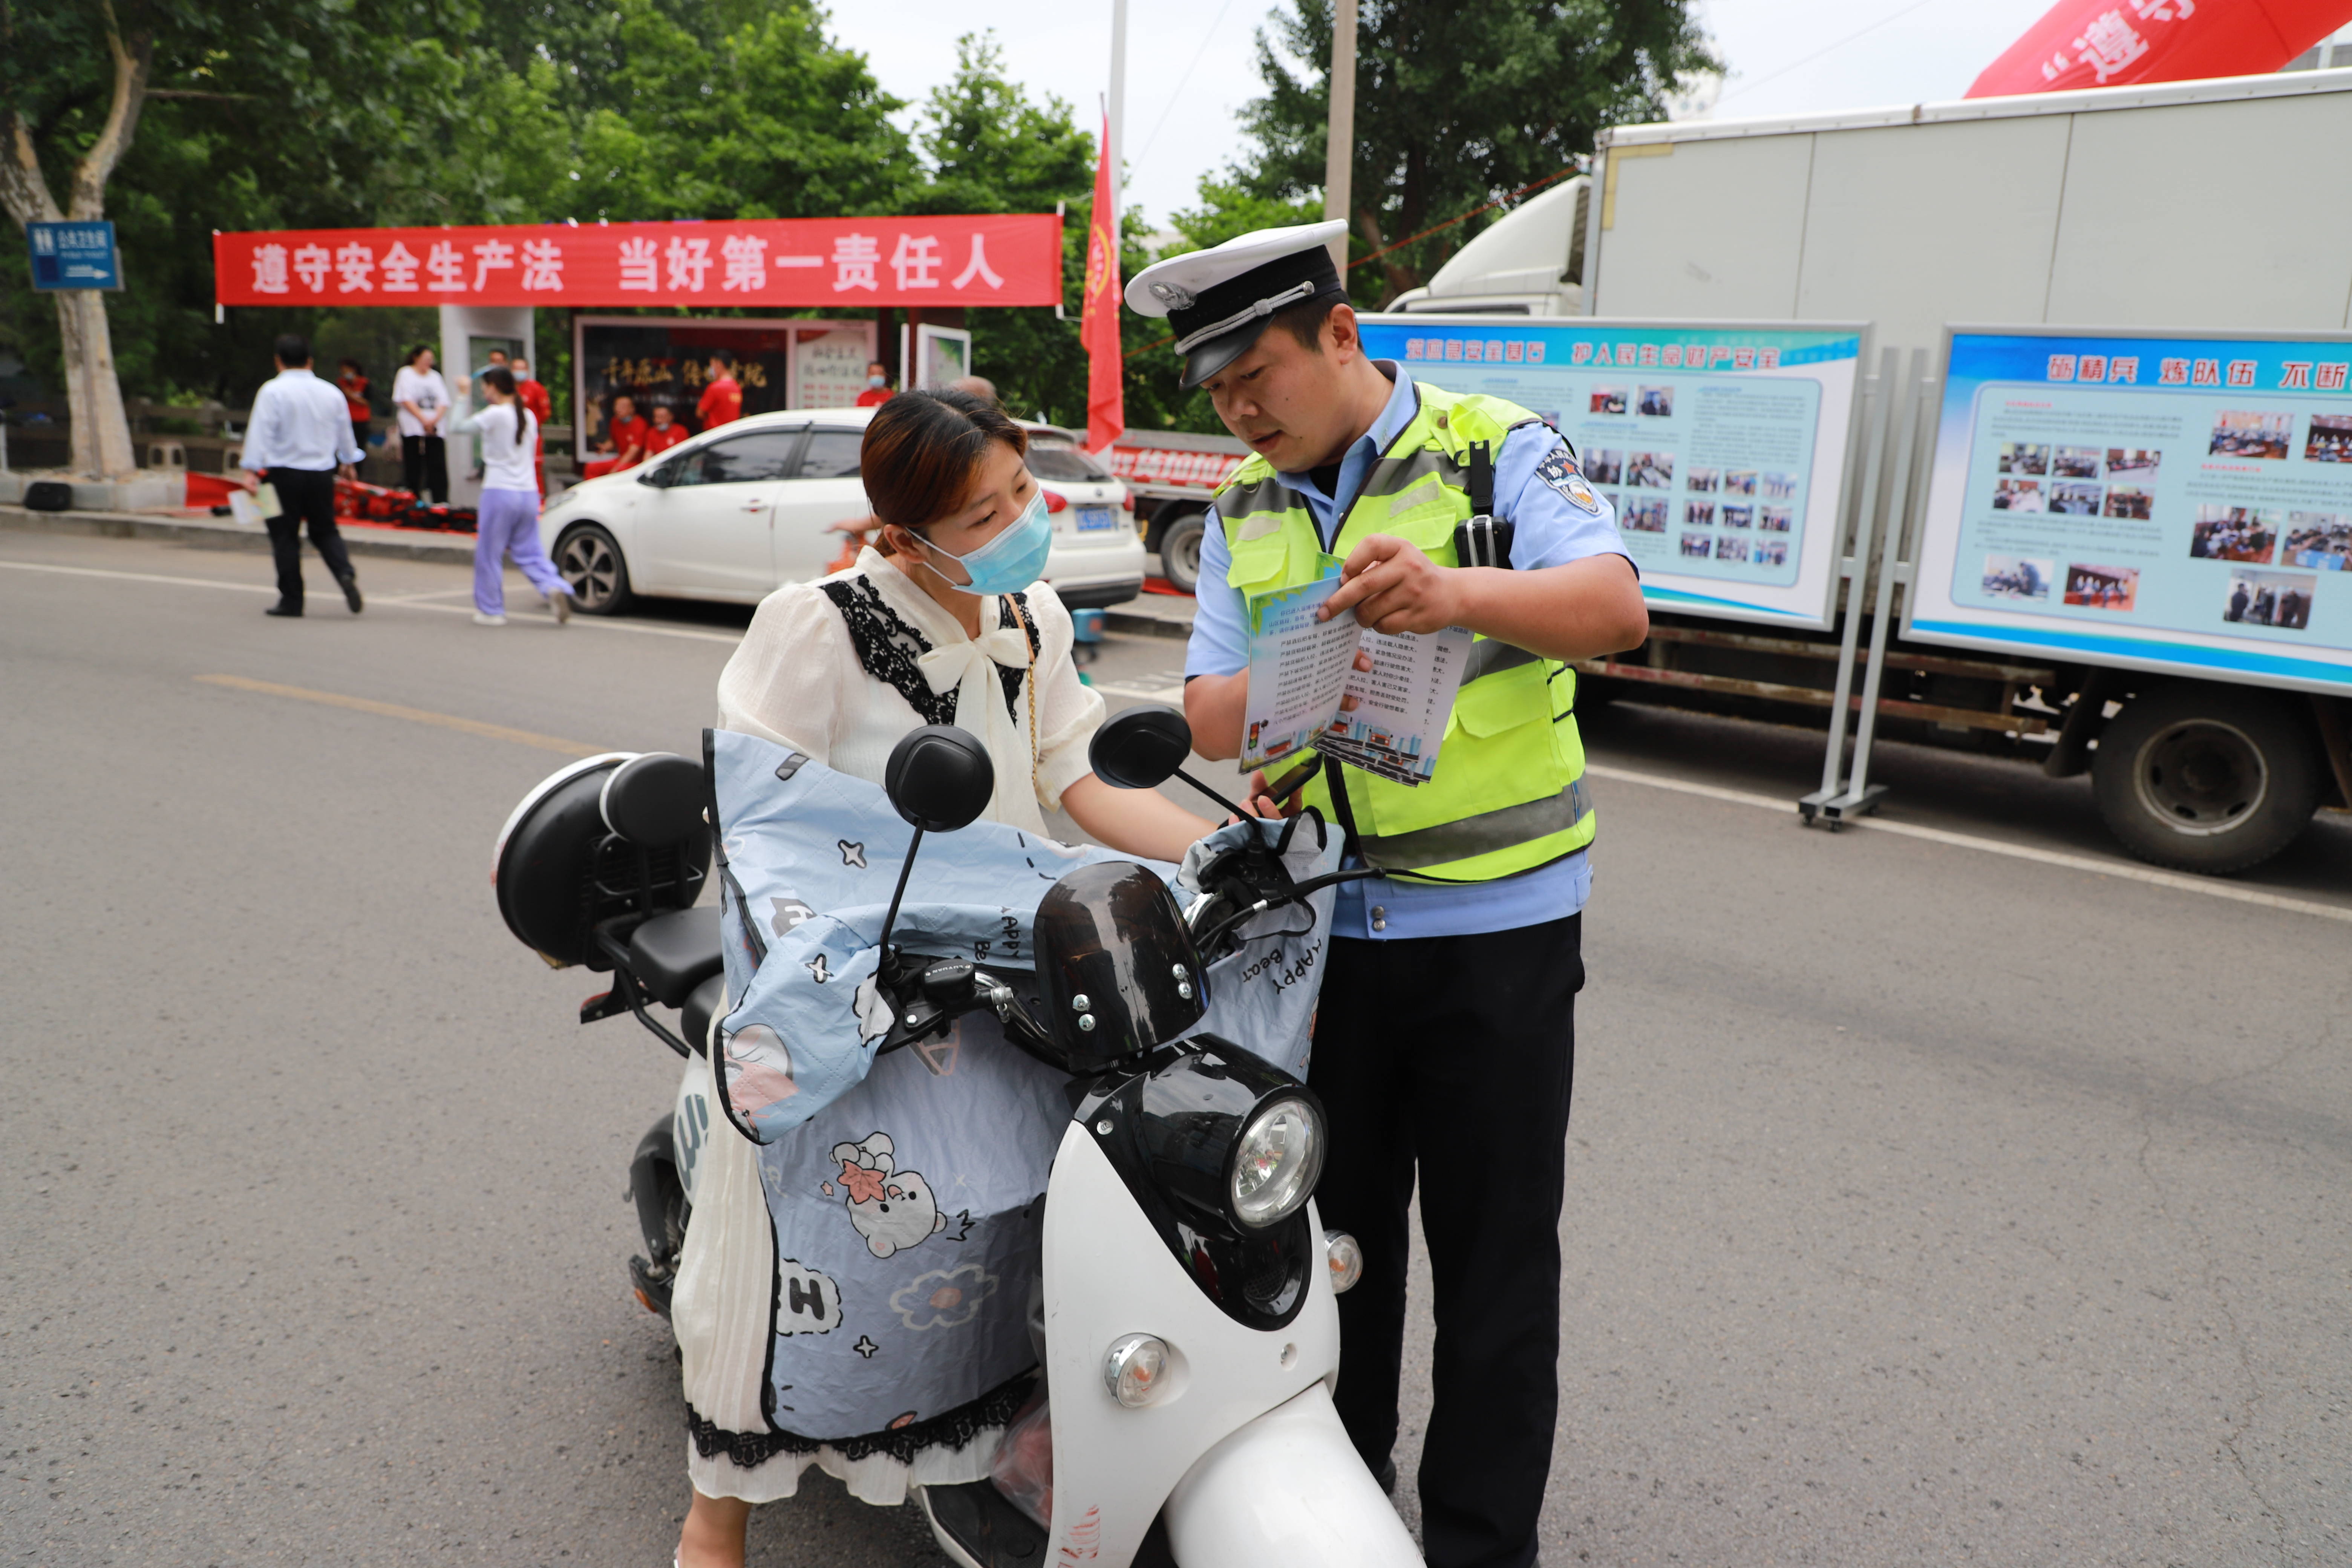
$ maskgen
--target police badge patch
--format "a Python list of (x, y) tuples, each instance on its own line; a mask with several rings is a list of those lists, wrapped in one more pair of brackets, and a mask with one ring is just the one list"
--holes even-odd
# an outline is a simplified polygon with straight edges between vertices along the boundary
[(1590, 513), (1598, 514), (1601, 510), (1601, 501), (1577, 467), (1573, 458), (1564, 447), (1556, 447), (1543, 458), (1535, 473), (1538, 479), (1572, 504)]

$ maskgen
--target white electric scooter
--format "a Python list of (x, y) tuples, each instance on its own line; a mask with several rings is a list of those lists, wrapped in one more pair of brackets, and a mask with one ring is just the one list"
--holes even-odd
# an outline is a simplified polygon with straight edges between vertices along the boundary
[[(919, 1489), (939, 1544), (963, 1568), (1174, 1563), (1184, 1568), (1406, 1568), (1422, 1561), (1410, 1536), (1346, 1435), (1332, 1403), (1339, 1352), (1336, 1292), (1354, 1284), (1361, 1261), (1352, 1238), (1321, 1229), (1311, 1198), (1326, 1141), (1322, 1110), (1306, 1085), (1230, 1041), (1182, 1034), (1203, 1016), (1207, 966), (1252, 914), (1299, 899), (1338, 877), (1293, 883), (1273, 854), (1247, 847), (1203, 868), (1189, 921), (1156, 875), (1126, 861), (1077, 867), (1048, 890), (1035, 913), (1034, 974), (897, 950), (886, 920), (879, 984), (896, 1019), (880, 1049), (915, 1043), (984, 1006), (1018, 1047), (1071, 1074), (1074, 1109), (1051, 1171), (1044, 1222), (1043, 1302), (1053, 1462), (1051, 1519), (1041, 1528), (987, 1480)], [(546, 957), (614, 970), (614, 989), (583, 1006), (583, 1021), (629, 1010), (682, 1053), (708, 1029), (719, 946), (715, 918), (691, 906), (708, 863), (708, 773), (677, 757), (649, 756), (579, 763), (535, 790), (502, 833), (496, 879), (510, 928)], [(640, 1298), (665, 1309), (711, 1109), (684, 1085), (676, 1114), (641, 1144), (632, 1180), (651, 1256), (631, 1261)], [(920, 835), (966, 826), (984, 811), (993, 784), (986, 751), (961, 730), (926, 726), (902, 741), (887, 773), (891, 802)], [(1190, 733), (1172, 709), (1133, 709), (1105, 724), (1091, 751), (1096, 774), (1120, 787), (1150, 787), (1181, 773)], [(684, 1040), (652, 1018), (648, 1000), (689, 1008)]]

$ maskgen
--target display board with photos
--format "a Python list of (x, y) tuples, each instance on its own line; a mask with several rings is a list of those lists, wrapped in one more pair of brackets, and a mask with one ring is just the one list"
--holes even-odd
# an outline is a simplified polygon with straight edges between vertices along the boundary
[(744, 416), (794, 407), (850, 406), (865, 385), (866, 367), (875, 355), (875, 322), (782, 319), (768, 320), (583, 315), (574, 318), (575, 455), (583, 462), (598, 455), (615, 395), (631, 397), (638, 416), (650, 419), (656, 405), (670, 407), (673, 418), (693, 431), (701, 428), (696, 410), (707, 382), (707, 363), (714, 349), (732, 353)]
[(1360, 322), (1367, 349), (1420, 380), (1456, 393), (1484, 393), (1528, 407), (1568, 437), (1588, 480), (1613, 510), (1628, 553), (1641, 571), (1645, 598), (1657, 608), (1780, 625), (1830, 626), (1844, 473), (1865, 328), (1841, 325), (1418, 315), (1366, 315)]
[(2126, 334), (2032, 328), (1951, 329), (1915, 596), (1906, 612), (1906, 634), (1922, 640), (2323, 690), (2352, 690), (2352, 336)]

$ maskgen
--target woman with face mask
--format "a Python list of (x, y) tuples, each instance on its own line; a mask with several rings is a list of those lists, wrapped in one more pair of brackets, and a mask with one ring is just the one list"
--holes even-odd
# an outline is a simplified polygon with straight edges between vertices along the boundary
[[(1004, 1333), (1002, 1311), (1018, 1312), (1026, 1279), (989, 1280), (996, 1325), (959, 1307), (900, 1321), (871, 1301), (843, 1304), (839, 1341), (855, 1340), (850, 1315), (865, 1312), (892, 1352), (848, 1366), (873, 1383), (871, 1430), (802, 1429), (791, 1410), (762, 1408), (783, 1258), (802, 1268), (835, 1244), (863, 1186), (886, 1178), (920, 1196), (992, 1190), (1038, 1194), (1068, 1112), (1062, 1076), (1004, 1043), (992, 1017), (961, 1020), (950, 1073), (906, 1050), (877, 1058), (868, 1077), (791, 1136), (846, 1162), (823, 1196), (771, 1211), (755, 1146), (720, 1127), (705, 1148), (672, 1306), (689, 1408), (691, 1500), (677, 1551), (682, 1568), (739, 1568), (751, 1504), (791, 1497), (812, 1463), (871, 1503), (898, 1504), (912, 1488), (984, 1477), (1003, 1426), (1017, 1409), (1034, 1360), (1025, 1332)], [(1025, 433), (993, 405), (962, 392), (899, 394), (878, 410), (863, 439), (861, 474), (880, 533), (848, 569), (770, 595), (719, 680), (719, 726), (785, 745), (830, 768), (878, 784), (897, 742), (924, 723), (954, 723), (984, 742), (995, 769), (989, 818), (1046, 838), (1057, 807), (1103, 845), (1170, 861), (1213, 826), (1151, 791), (1118, 791), (1091, 774), (1087, 753), (1105, 704), (1076, 678), (1069, 613), (1039, 577), (1052, 543), (1044, 495), (1025, 465)], [(906, 1249), (909, 1279), (955, 1261), (947, 1237), (1042, 1221), (1042, 1214), (960, 1212), (944, 1196), (905, 1234), (874, 1239), (876, 1256)], [(951, 1356), (966, 1392), (952, 1399), (924, 1394)], [(929, 1384), (902, 1370), (918, 1355), (934, 1359)]]
[(865, 387), (854, 401), (858, 407), (878, 406), (888, 400), (893, 395), (889, 388), (887, 368), (880, 361), (868, 363)]

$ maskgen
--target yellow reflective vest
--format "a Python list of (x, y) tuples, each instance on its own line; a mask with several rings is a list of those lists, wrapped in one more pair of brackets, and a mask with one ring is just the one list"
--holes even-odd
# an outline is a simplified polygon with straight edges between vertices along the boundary
[[(1594, 837), (1595, 820), (1580, 784), (1585, 759), (1573, 713), (1575, 673), (1564, 664), (1483, 636), (1476, 640), (1430, 780), (1415, 787), (1399, 784), (1329, 760), (1306, 795), (1326, 816), (1352, 821), (1366, 864), (1417, 880), (1475, 883), (1529, 871), (1580, 849)], [(1507, 432), (1538, 416), (1506, 401), (1417, 384), (1418, 414), (1377, 460), (1343, 521), (1328, 553), (1343, 557), (1370, 534), (1402, 537), (1443, 566), (1455, 566), (1454, 528), (1472, 515), (1467, 479), (1469, 446), (1485, 441), (1498, 455)], [(1253, 454), (1219, 491), (1216, 506), (1231, 555), (1228, 581), (1246, 596), (1314, 581), (1325, 552), (1307, 501), (1260, 456)], [(1345, 791), (1347, 811), (1339, 812), (1329, 791), (1335, 779)]]

